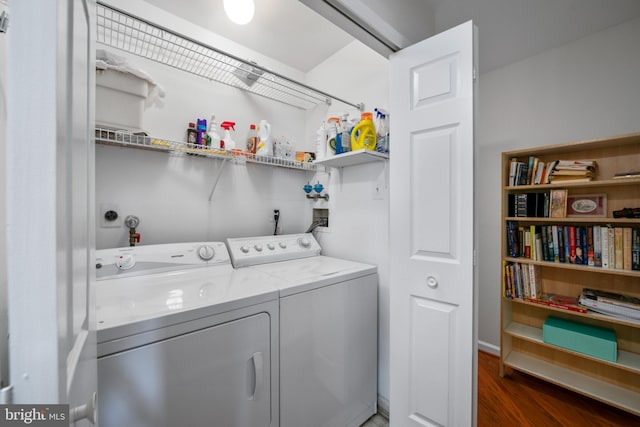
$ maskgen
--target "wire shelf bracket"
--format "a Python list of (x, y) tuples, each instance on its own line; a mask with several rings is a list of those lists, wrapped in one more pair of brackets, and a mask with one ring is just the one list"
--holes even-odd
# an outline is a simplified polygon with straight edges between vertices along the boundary
[(352, 103), (301, 83), (263, 67), (251, 61), (242, 59), (202, 43), (111, 6), (97, 2), (97, 42), (192, 74), (305, 110), (309, 109), (321, 104), (329, 104), (334, 100), (363, 111), (364, 103)]

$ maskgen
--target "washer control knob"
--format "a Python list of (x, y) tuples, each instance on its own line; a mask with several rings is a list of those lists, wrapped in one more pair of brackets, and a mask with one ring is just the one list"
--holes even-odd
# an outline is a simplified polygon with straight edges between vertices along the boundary
[(254, 245), (255, 250), (259, 252), (261, 252), (263, 248), (264, 247), (260, 244), (255, 244), (257, 245)]
[(128, 270), (134, 267), (136, 262), (135, 263), (135, 258), (130, 254), (124, 254), (126, 255), (121, 255), (117, 258), (115, 263), (116, 267), (120, 270)]
[(269, 243), (268, 242), (267, 247), (269, 250), (273, 250), (275, 249), (275, 245), (273, 243)]
[(310, 240), (307, 238), (301, 238), (299, 242), (300, 245), (304, 248), (309, 248), (311, 244)]
[(198, 248), (198, 255), (202, 261), (209, 261), (213, 259), (215, 255), (215, 251), (214, 250), (211, 246), (207, 245), (203, 245)]
[(286, 249), (287, 246), (285, 242), (280, 242), (279, 245), (282, 249)]
[(249, 246), (244, 245), (240, 247), (240, 250), (244, 253), (248, 253), (250, 249)]

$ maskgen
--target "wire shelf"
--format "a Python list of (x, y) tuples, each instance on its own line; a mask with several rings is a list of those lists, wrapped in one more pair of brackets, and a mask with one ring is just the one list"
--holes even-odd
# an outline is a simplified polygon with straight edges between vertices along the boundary
[(241, 59), (217, 49), (206, 45), (105, 4), (97, 3), (97, 41), (101, 43), (172, 67), (186, 72), (305, 110), (324, 103), (331, 104), (331, 100), (336, 100), (360, 110), (364, 110), (364, 105), (352, 103), (292, 80), (249, 61)]
[(310, 162), (299, 162), (294, 160), (258, 155), (239, 150), (234, 150), (216, 149), (188, 143), (172, 141), (153, 137), (141, 134), (135, 134), (127, 131), (102, 128), (95, 128), (95, 138), (96, 142), (104, 145), (112, 145), (147, 150), (165, 152), (178, 155), (185, 154), (194, 155), (200, 157), (214, 158), (231, 160), (235, 163), (253, 163), (306, 171), (316, 171), (316, 165)]

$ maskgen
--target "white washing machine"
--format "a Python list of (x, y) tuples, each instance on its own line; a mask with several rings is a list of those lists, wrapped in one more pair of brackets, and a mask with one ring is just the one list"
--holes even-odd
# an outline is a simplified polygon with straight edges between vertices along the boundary
[(280, 298), (280, 427), (358, 427), (377, 410), (377, 270), (375, 266), (320, 255), (321, 247), (311, 234), (298, 234), (227, 239), (227, 243), (234, 267), (239, 271), (255, 270), (277, 278)]
[(220, 242), (141, 246), (97, 251), (97, 311), (99, 424), (103, 427), (174, 427), (178, 426), (279, 427), (278, 359), (278, 292), (276, 279), (257, 271), (232, 269), (226, 246)]

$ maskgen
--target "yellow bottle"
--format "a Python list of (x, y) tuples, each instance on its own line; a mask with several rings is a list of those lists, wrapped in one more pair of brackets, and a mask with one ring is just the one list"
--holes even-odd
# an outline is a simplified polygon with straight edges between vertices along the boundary
[(351, 146), (353, 151), (358, 150), (363, 148), (369, 150), (375, 150), (376, 146), (376, 131), (373, 122), (371, 112), (366, 112), (361, 114), (361, 120), (353, 129), (351, 135)]

